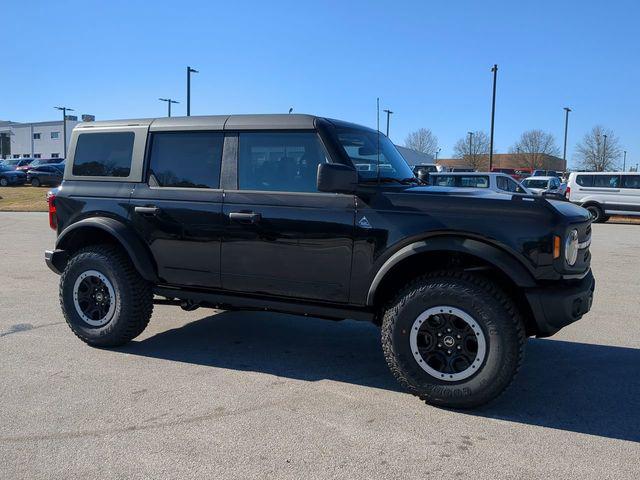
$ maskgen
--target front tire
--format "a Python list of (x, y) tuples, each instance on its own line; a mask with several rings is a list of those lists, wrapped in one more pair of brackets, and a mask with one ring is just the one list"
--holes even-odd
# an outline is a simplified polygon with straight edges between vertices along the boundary
[(4, 178), (0, 178), (0, 186), (5, 187), (6, 187), (10, 184), (9, 183), (7, 179), (3, 177)]
[(77, 252), (67, 263), (60, 280), (60, 301), (63, 313), (68, 324), (77, 337), (89, 345), (103, 347), (111, 347), (123, 345), (139, 335), (146, 327), (153, 311), (153, 295), (151, 285), (140, 276), (131, 263), (129, 259), (119, 248), (109, 245), (99, 245), (84, 248)]
[(39, 179), (37, 178), (33, 178), (31, 181), (31, 185), (34, 187), (40, 187), (41, 185), (41, 183)]
[(421, 277), (412, 282), (399, 293), (384, 314), (381, 333), (383, 350), (389, 367), (400, 384), (427, 403), (440, 407), (459, 408), (473, 408), (489, 402), (501, 394), (512, 382), (523, 360), (526, 337), (522, 321), (514, 304), (495, 284), (483, 278), (463, 272), (442, 271)]
[(605, 214), (603, 210), (599, 205), (595, 204), (589, 204), (586, 208), (591, 215), (593, 223), (602, 223), (606, 222), (609, 218)]

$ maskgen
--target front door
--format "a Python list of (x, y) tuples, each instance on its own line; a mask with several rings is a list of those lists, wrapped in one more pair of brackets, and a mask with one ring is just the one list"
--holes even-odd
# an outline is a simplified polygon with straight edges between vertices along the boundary
[(316, 189), (317, 164), (327, 161), (327, 155), (316, 132), (300, 132), (240, 132), (238, 136), (237, 190), (225, 190), (224, 213), (226, 228), (222, 245), (221, 264), (222, 287), (228, 290), (257, 294), (265, 294), (339, 302), (348, 301), (354, 226), (354, 195), (320, 193)]
[(157, 265), (159, 277), (168, 284), (220, 288), (220, 249), (223, 223), (222, 212), (223, 193), (220, 187), (220, 174), (223, 139), (222, 131), (180, 131), (176, 132), (156, 132), (151, 134), (147, 183), (137, 184), (132, 194), (130, 204), (130, 218), (137, 232), (141, 234), (149, 246)]

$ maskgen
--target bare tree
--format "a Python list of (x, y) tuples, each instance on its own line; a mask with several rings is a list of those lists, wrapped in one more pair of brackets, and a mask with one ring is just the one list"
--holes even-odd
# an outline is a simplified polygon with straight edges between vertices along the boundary
[(549, 156), (558, 156), (560, 151), (556, 144), (554, 136), (541, 130), (534, 129), (523, 132), (520, 138), (511, 148), (511, 153), (519, 153), (518, 158), (522, 166), (533, 169), (549, 169), (551, 164)]
[(458, 140), (454, 146), (454, 158), (463, 159), (467, 165), (475, 170), (481, 170), (487, 168), (488, 164), (490, 145), (490, 140), (488, 135), (482, 131), (472, 132), (471, 140), (468, 135)]
[(438, 148), (438, 139), (429, 129), (421, 128), (418, 130), (410, 133), (405, 140), (405, 147), (409, 148), (416, 151), (434, 156), (436, 151)]
[[(621, 149), (619, 145), (619, 139), (614, 135), (613, 131), (598, 125), (585, 135), (581, 143), (576, 146), (576, 152), (580, 168), (591, 171), (606, 171), (615, 170), (618, 166), (618, 162), (621, 155)], [(605, 135), (606, 137), (606, 147), (605, 144)]]

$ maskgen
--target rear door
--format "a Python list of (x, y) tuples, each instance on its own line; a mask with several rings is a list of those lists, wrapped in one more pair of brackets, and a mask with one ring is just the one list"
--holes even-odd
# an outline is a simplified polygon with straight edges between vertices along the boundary
[(321, 193), (315, 188), (318, 164), (329, 160), (316, 131), (273, 131), (250, 132), (241, 131), (235, 138), (238, 143), (234, 183), (237, 189), (225, 190), (224, 214), (226, 229), (222, 245), (221, 266), (222, 286), (226, 289), (245, 293), (262, 294), (340, 302), (348, 300), (354, 225), (355, 195)]
[(222, 230), (222, 208), (223, 194), (220, 188), (220, 172), (224, 138), (221, 124), (218, 129), (207, 131), (151, 131), (149, 140), (144, 181), (136, 185), (130, 200), (130, 218), (137, 231), (147, 242), (157, 264), (159, 277), (165, 282), (170, 284), (216, 288), (220, 286), (220, 250)]

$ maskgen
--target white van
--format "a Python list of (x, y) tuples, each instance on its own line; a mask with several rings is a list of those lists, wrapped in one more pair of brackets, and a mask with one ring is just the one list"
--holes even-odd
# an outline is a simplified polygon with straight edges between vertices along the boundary
[(640, 216), (640, 173), (632, 172), (572, 172), (569, 177), (566, 196), (570, 201), (584, 207), (592, 214), (594, 222), (604, 222), (612, 215)]

